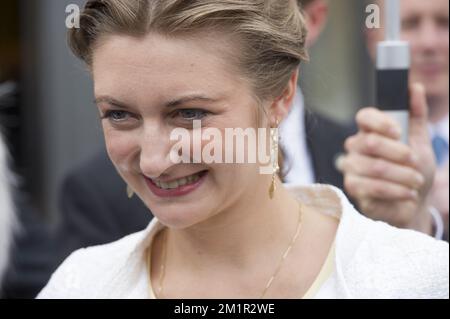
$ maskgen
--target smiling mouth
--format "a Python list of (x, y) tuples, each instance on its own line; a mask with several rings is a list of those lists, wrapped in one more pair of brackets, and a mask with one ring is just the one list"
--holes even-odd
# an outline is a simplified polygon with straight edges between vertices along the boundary
[(207, 172), (206, 170), (205, 170), (188, 176), (168, 182), (163, 182), (159, 180), (157, 180), (151, 179), (151, 181), (154, 185), (160, 189), (165, 190), (169, 190), (176, 189), (183, 186), (188, 185), (194, 184), (200, 180)]

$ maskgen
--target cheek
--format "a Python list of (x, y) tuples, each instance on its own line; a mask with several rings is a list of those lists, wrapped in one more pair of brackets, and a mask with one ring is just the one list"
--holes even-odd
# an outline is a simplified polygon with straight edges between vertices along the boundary
[(138, 148), (138, 144), (134, 135), (130, 132), (121, 132), (113, 130), (108, 128), (104, 128), (105, 143), (106, 145), (107, 151), (112, 162), (122, 171), (126, 171), (130, 169), (130, 164), (134, 154)]

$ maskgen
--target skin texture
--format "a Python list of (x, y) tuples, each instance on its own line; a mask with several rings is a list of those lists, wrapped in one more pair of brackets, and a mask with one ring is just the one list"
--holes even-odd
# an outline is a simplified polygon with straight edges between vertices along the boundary
[[(339, 163), (345, 175), (345, 186), (347, 191), (358, 203), (364, 213), (372, 218), (385, 221), (396, 226), (415, 229), (432, 235), (432, 220), (427, 209), (428, 205), (435, 205), (432, 195), (441, 198), (443, 196), (430, 193), (435, 175), (435, 164), (427, 128), (428, 122), (436, 122), (448, 116), (448, 60), (449, 42), (448, 19), (449, 3), (445, 0), (424, 1), (416, 0), (403, 0), (401, 4), (402, 16), (402, 38), (411, 42), (412, 62), (410, 73), (411, 84), (410, 131), (409, 145), (404, 145), (399, 141), (400, 129), (390, 118), (373, 108), (362, 109), (357, 116), (359, 131), (355, 136), (349, 138), (346, 143), (347, 155)], [(374, 55), (376, 42), (382, 39), (384, 29), (368, 31), (368, 45), (370, 52)], [(445, 218), (448, 213), (448, 203), (447, 208), (440, 209)], [(448, 199), (448, 182), (446, 192)]]

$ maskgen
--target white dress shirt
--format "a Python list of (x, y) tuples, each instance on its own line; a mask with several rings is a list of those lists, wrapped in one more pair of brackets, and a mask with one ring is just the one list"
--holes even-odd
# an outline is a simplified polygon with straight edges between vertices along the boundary
[(285, 154), (285, 168), (287, 173), (285, 177), (285, 184), (302, 185), (307, 185), (315, 183), (315, 176), (310, 153), (307, 145), (305, 125), (305, 115), (304, 98), (299, 88), (298, 89), (290, 112), (287, 118), (280, 124), (280, 143)]

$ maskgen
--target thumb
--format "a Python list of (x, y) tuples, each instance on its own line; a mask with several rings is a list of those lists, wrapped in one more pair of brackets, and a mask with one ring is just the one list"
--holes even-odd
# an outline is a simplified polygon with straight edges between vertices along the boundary
[(410, 88), (410, 126), (409, 130), (410, 140), (429, 142), (428, 119), (428, 106), (426, 98), (426, 93), (425, 89), (423, 85), (419, 83), (414, 83)]

